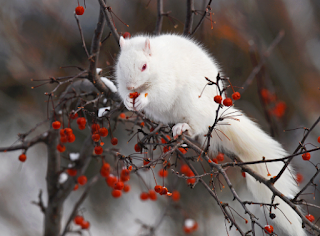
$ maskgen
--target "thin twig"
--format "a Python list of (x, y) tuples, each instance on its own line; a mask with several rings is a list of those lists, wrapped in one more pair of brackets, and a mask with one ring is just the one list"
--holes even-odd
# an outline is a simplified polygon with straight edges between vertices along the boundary
[(199, 22), (190, 35), (192, 35), (196, 32), (203, 22), (205, 18), (209, 8), (211, 8), (210, 6), (212, 2), (212, 0), (209, 0), (209, 1), (205, 10)]
[(243, 87), (242, 92), (243, 93), (248, 87), (250, 85), (257, 74), (261, 69), (266, 60), (279, 42), (281, 41), (285, 34), (285, 30), (281, 30), (278, 34), (276, 38), (275, 38), (261, 58), (261, 59), (258, 65), (253, 69), (251, 73), (242, 86)]
[(87, 55), (87, 58), (91, 57), (90, 56), (86, 46), (82, 30), (78, 17), (76, 13), (74, 13), (74, 15), (75, 19), (76, 19), (80, 34), (82, 42), (82, 45)]

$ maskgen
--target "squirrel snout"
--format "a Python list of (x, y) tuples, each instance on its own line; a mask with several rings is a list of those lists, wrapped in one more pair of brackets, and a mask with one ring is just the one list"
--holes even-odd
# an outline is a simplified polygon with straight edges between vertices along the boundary
[(134, 87), (130, 86), (127, 86), (127, 90), (134, 90)]

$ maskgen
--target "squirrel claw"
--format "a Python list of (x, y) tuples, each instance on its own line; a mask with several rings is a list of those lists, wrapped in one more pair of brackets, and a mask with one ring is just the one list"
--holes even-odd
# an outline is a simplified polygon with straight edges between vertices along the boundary
[(186, 123), (179, 123), (175, 125), (172, 128), (173, 136), (175, 139), (184, 132), (187, 131), (191, 131), (191, 127)]

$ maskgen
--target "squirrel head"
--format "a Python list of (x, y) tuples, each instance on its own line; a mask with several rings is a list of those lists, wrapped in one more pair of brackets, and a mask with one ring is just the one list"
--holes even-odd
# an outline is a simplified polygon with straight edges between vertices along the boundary
[(152, 68), (155, 67), (151, 65), (152, 61), (152, 50), (149, 38), (143, 37), (136, 37), (129, 39), (124, 39), (121, 35), (119, 43), (121, 50), (116, 67), (118, 83), (125, 87), (127, 90), (140, 92), (142, 91), (151, 84)]

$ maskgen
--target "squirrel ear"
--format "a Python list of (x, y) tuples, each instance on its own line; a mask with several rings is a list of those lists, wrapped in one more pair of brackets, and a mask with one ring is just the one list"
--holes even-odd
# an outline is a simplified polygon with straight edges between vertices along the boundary
[(124, 38), (122, 37), (124, 36), (121, 36), (119, 42), (121, 48), (123, 48), (126, 43)]
[(151, 49), (150, 42), (149, 38), (146, 38), (145, 43), (144, 49), (143, 49), (145, 53), (149, 55), (150, 57), (151, 55)]

